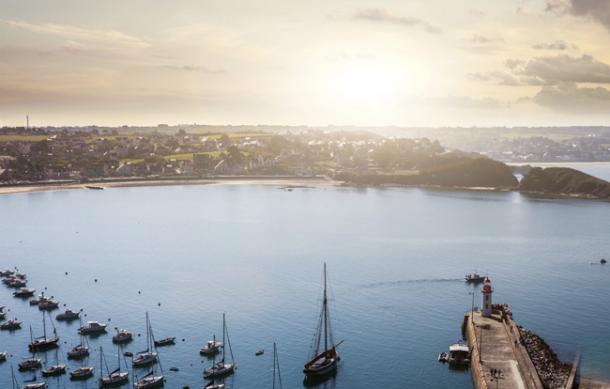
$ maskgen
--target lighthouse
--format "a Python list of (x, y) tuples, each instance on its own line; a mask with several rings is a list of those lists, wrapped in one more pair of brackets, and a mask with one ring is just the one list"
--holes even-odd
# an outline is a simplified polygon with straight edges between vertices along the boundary
[(493, 290), (491, 284), (491, 282), (487, 276), (486, 276), (484, 280), (484, 284), (481, 290), (482, 296), (482, 308), (481, 312), (482, 316), (487, 317), (491, 317), (492, 311), (492, 296)]

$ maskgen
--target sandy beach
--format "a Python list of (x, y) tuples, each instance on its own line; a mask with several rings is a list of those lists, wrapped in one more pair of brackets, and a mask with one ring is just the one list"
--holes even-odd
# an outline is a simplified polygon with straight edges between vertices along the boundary
[(295, 187), (309, 187), (320, 186), (337, 185), (340, 183), (327, 177), (283, 177), (218, 177), (202, 179), (172, 179), (152, 180), (142, 179), (124, 180), (102, 181), (82, 183), (61, 183), (55, 184), (51, 183), (26, 185), (4, 186), (0, 186), (0, 194), (30, 193), (37, 192), (83, 189), (87, 189), (87, 186), (92, 186), (104, 188), (140, 187), (157, 186), (192, 185), (266, 185), (279, 186), (288, 188)]

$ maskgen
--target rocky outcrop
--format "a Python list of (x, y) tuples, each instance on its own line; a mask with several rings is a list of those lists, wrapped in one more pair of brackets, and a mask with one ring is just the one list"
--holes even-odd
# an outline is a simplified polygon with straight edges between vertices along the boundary
[(532, 169), (521, 181), (518, 189), (522, 192), (527, 193), (546, 195), (566, 196), (599, 199), (610, 199), (610, 183), (574, 169), (557, 167), (549, 168), (537, 168)]

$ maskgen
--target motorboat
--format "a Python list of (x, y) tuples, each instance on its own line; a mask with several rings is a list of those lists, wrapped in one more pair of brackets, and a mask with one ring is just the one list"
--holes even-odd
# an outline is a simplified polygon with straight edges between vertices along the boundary
[(164, 386), (165, 379), (164, 375), (156, 374), (152, 370), (141, 379), (134, 383), (134, 389), (146, 389), (159, 388)]
[(15, 274), (15, 271), (8, 269), (0, 271), (0, 277), (3, 278), (9, 277)]
[(459, 341), (449, 346), (449, 352), (447, 358), (447, 362), (453, 365), (466, 365), (470, 363), (470, 350), (467, 343), (463, 341)]
[(54, 310), (59, 308), (59, 302), (55, 300), (51, 299), (46, 299), (48, 300), (40, 301), (38, 304), (38, 308), (41, 310), (49, 311)]
[(200, 350), (200, 354), (206, 356), (211, 356), (217, 354), (222, 350), (223, 344), (222, 342), (213, 340), (208, 340)]
[(33, 371), (38, 369), (42, 367), (42, 363), (40, 358), (32, 357), (28, 358), (24, 358), (18, 365), (19, 372), (20, 371)]
[(122, 329), (117, 329), (117, 332), (112, 338), (113, 343), (118, 344), (122, 344), (130, 342), (133, 340), (133, 335), (129, 331)]
[(35, 289), (23, 288), (21, 288), (14, 292), (13, 291), (13, 296), (16, 297), (22, 298), (26, 297), (30, 297), (34, 295), (35, 291)]
[(12, 331), (20, 329), (21, 327), (22, 322), (16, 319), (13, 319), (1, 324), (0, 325), (0, 330), (5, 330)]
[(82, 325), (79, 329), (79, 333), (83, 335), (92, 335), (99, 334), (107, 332), (106, 331), (107, 324), (100, 323), (96, 321), (89, 321), (84, 325)]
[(6, 362), (7, 358), (7, 352), (0, 352), (0, 363)]
[[(335, 344), (333, 339), (329, 316), (327, 288), (326, 264), (324, 264), (324, 285), (322, 310), (316, 333), (316, 339), (321, 340), (316, 343), (311, 359), (304, 365), (303, 371), (307, 379), (314, 379), (326, 376), (336, 371), (340, 357), (337, 348), (342, 342)], [(324, 349), (320, 349), (322, 339)]]
[(464, 278), (466, 283), (480, 283), (484, 281), (485, 278), (486, 277), (481, 275), (476, 272), (472, 272), (474, 273), (466, 274)]
[(169, 337), (167, 338), (158, 340), (154, 340), (154, 343), (155, 347), (160, 347), (174, 345), (175, 343), (175, 337)]
[(73, 380), (84, 380), (88, 379), (92, 377), (94, 373), (94, 368), (89, 366), (83, 366), (75, 369), (70, 372), (70, 379)]
[[(223, 312), (223, 339), (222, 344), (224, 345), (226, 340), (229, 352), (230, 362), (227, 362), (226, 348), (223, 346), (222, 349), (222, 356), (220, 361), (216, 364), (215, 354), (213, 354), (214, 359), (211, 367), (205, 368), (203, 374), (204, 378), (209, 379), (213, 379), (217, 377), (221, 377), (229, 375), (234, 373), (236, 367), (235, 365), (229, 337), (227, 328), (225, 315)], [(217, 342), (214, 336), (213, 343), (214, 344)]]
[(76, 312), (69, 309), (66, 309), (65, 311), (57, 315), (56, 318), (57, 321), (65, 321), (69, 322), (80, 319), (80, 312)]

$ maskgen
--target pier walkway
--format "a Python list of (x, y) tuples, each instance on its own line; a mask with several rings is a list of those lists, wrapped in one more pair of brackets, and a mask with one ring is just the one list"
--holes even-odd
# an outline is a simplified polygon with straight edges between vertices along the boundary
[(515, 325), (510, 318), (502, 318), (498, 315), (488, 318), (481, 316), (480, 312), (474, 312), (472, 319), (469, 311), (464, 318), (463, 328), (471, 350), (472, 361), (471, 363), (474, 385), (476, 389), (545, 389), (527, 352), (520, 342), (519, 333)]

